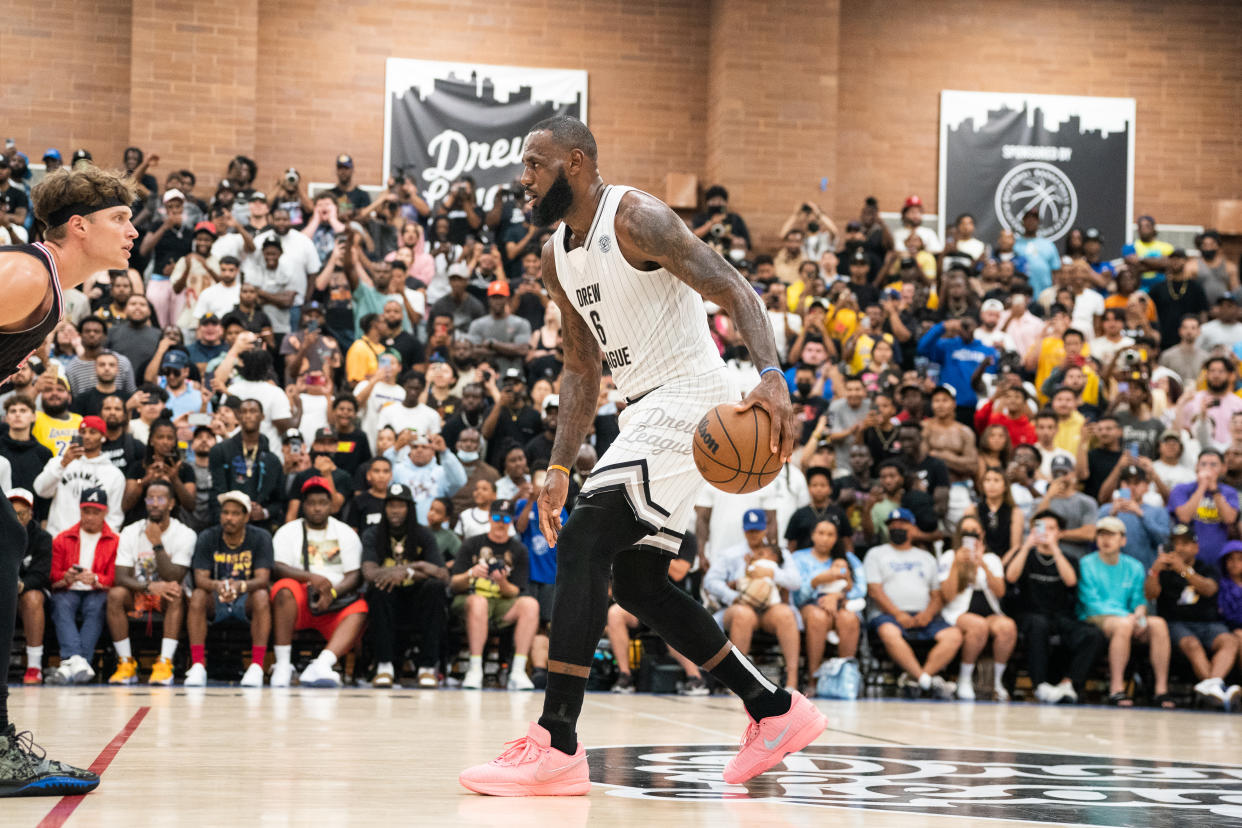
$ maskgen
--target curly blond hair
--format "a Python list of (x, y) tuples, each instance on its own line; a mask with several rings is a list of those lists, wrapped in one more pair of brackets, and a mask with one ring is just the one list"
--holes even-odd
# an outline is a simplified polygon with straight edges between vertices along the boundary
[(65, 207), (75, 205), (97, 206), (115, 200), (127, 205), (132, 204), (135, 198), (134, 186), (119, 173), (105, 171), (93, 166), (84, 166), (79, 169), (62, 168), (44, 177), (33, 189), (31, 196), (35, 216), (45, 227), (44, 238), (54, 241), (64, 238), (66, 233), (65, 224), (53, 227), (48, 226), (50, 216)]

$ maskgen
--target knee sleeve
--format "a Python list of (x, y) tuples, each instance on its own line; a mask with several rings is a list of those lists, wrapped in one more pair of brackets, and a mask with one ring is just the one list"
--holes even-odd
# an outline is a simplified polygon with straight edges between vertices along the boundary
[(671, 646), (700, 666), (718, 654), (728, 640), (705, 607), (671, 582), (668, 577), (669, 558), (660, 552), (644, 547), (630, 547), (619, 553), (613, 566), (613, 595), (619, 603), (657, 633)]

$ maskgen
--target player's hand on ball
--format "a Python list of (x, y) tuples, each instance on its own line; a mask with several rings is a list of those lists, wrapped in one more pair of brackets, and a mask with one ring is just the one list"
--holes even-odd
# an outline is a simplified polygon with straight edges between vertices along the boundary
[(771, 422), (771, 441), (770, 450), (780, 457), (782, 464), (787, 462), (793, 450), (798, 427), (784, 376), (778, 372), (771, 372), (762, 376), (761, 381), (737, 406), (739, 413), (758, 406), (768, 414)]
[(558, 469), (548, 472), (544, 486), (540, 489), (538, 500), (540, 530), (550, 547), (555, 547), (562, 524), (561, 513), (567, 499), (569, 480), (568, 475)]

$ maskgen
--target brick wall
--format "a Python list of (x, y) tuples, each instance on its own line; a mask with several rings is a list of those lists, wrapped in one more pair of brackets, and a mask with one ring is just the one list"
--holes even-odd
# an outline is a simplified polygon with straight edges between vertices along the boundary
[(1136, 208), (1173, 224), (1206, 222), (1211, 199), (1242, 196), (1242, 59), (1242, 23), (1229, 3), (1149, 0), (1043, 3), (888, 0), (797, 0), (762, 8), (736, 0), (630, 0), (614, 3), (555, 0), (329, 3), (318, 0), (238, 0), (222, 7), (184, 0), (9, 1), (0, 24), (0, 131), (35, 156), (51, 145), (67, 153), (86, 145), (102, 163), (116, 165), (123, 146), (134, 142), (163, 157), (158, 173), (186, 165), (199, 173), (203, 195), (238, 151), (257, 159), (264, 188), (289, 164), (316, 180), (330, 179), (334, 154), (347, 150), (356, 157), (358, 182), (381, 182), (384, 61), (389, 56), (587, 69), (590, 76), (590, 122), (601, 144), (604, 177), (661, 192), (667, 171), (687, 172), (731, 186), (734, 206), (769, 241), (794, 204), (817, 199), (842, 223), (872, 193), (890, 210), (915, 191), (935, 210), (939, 95), (946, 88), (1136, 97), (1138, 101)]
[(1211, 219), (1211, 199), (1240, 197), (1242, 186), (1242, 29), (1235, 2), (1146, 2), (1051, 0), (1042, 3), (892, 0), (841, 0), (840, 187), (837, 193), (837, 214), (855, 216), (866, 195), (877, 195), (884, 210), (897, 210), (908, 193), (919, 193), (931, 210), (936, 210), (939, 90), (1004, 91), (1136, 98), (1135, 210), (1168, 223), (1205, 223)]

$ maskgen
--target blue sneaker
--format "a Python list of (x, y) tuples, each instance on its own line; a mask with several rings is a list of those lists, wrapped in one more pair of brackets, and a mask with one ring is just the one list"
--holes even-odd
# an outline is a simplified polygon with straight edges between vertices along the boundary
[(60, 796), (85, 794), (94, 790), (100, 784), (100, 777), (93, 772), (48, 759), (43, 749), (34, 743), (31, 732), (18, 733), (11, 723), (0, 735), (0, 797), (35, 796)]

